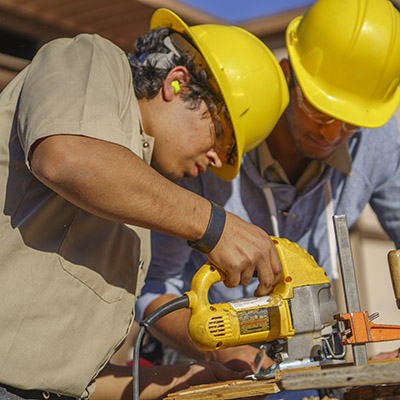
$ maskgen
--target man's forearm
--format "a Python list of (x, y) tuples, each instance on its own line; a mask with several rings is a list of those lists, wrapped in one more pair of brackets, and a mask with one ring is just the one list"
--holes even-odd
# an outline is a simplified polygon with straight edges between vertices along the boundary
[[(139, 387), (141, 400), (154, 400), (164, 398), (168, 393), (189, 387), (190, 371), (189, 366), (156, 366), (154, 367), (148, 367), (140, 368)], [(100, 373), (96, 380), (96, 388), (91, 400), (131, 400), (133, 397), (133, 392), (132, 369), (129, 367), (119, 366), (108, 364)]]
[[(146, 367), (140, 368), (139, 386), (140, 396), (140, 400), (153, 400), (162, 399), (169, 393), (184, 389), (190, 386), (227, 380), (241, 379), (249, 372), (245, 371), (240, 373), (226, 368), (220, 363), (213, 362), (211, 363), (198, 363), (187, 365), (164, 366)], [(108, 364), (100, 373), (96, 380), (96, 388), (91, 400), (131, 400), (133, 396), (132, 377), (132, 370), (130, 367), (118, 366)]]
[(67, 135), (49, 136), (36, 146), (31, 158), (32, 170), (37, 178), (63, 197), (80, 207), (100, 217), (155, 230), (194, 241), (199, 240), (206, 228), (210, 214), (211, 207), (209, 202), (201, 197), (167, 180), (132, 152), (120, 145), (81, 136)]
[[(68, 201), (89, 212), (106, 219), (139, 226), (196, 242), (203, 237), (209, 222), (211, 213), (211, 205), (208, 200), (171, 182), (162, 176), (131, 151), (122, 146), (101, 140), (81, 136), (67, 135), (48, 136), (35, 146), (30, 158), (32, 171), (39, 180)], [(225, 286), (232, 287), (240, 284), (247, 285), (251, 280), (256, 269), (260, 283), (254, 295), (261, 296), (267, 294), (279, 280), (282, 270), (282, 266), (273, 241), (265, 231), (230, 213), (225, 213), (222, 234), (208, 254), (209, 260), (226, 272)]]

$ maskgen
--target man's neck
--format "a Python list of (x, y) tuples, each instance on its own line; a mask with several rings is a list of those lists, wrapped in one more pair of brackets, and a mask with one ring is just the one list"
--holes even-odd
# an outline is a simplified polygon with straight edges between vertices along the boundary
[(285, 123), (284, 118), (281, 118), (273, 131), (267, 139), (267, 144), (272, 156), (276, 159), (284, 170), (288, 178), (292, 184), (296, 183), (310, 162), (311, 161), (300, 154), (294, 145), (291, 137)]

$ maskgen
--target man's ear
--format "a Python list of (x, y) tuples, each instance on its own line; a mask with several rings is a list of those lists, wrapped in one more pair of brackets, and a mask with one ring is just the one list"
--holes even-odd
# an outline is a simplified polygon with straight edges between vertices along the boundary
[(178, 66), (170, 70), (168, 74), (164, 80), (162, 87), (162, 96), (165, 101), (171, 101), (178, 95), (180, 90), (189, 82), (189, 73), (186, 67), (182, 66)]
[(281, 67), (285, 76), (288, 85), (289, 85), (291, 78), (291, 69), (289, 61), (287, 58), (283, 58), (280, 62)]

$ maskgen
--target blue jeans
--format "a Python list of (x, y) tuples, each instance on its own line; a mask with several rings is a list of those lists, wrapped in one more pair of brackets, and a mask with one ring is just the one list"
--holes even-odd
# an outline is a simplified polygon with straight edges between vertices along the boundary
[(280, 399), (289, 400), (301, 400), (305, 397), (308, 398), (312, 396), (316, 397), (320, 397), (319, 396), (318, 390), (312, 389), (308, 390), (304, 390), (288, 391), (284, 391), (277, 393), (272, 394), (265, 397), (265, 400), (282, 400)]

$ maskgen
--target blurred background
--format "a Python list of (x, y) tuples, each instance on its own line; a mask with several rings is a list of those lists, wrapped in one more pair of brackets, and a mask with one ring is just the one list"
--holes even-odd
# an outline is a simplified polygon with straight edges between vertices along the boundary
[(131, 51), (136, 37), (145, 33), (148, 29), (151, 16), (156, 8), (165, 7), (174, 11), (190, 25), (213, 23), (239, 25), (258, 36), (273, 49), (284, 48), (284, 33), (286, 26), (291, 19), (304, 13), (305, 9), (314, 2), (309, 0), (282, 0), (278, 1), (252, 0), (247, 1), (239, 0), (44, 0), (0, 0), (0, 89), (4, 86), (14, 74), (25, 64), (23, 60), (30, 60), (39, 48), (45, 43), (57, 37), (72, 37), (82, 32), (97, 33), (109, 39), (126, 51)]
[[(295, 17), (303, 14), (314, 1), (306, 0), (115, 0), (0, 0), (0, 91), (22, 69), (26, 66), (40, 47), (45, 43), (57, 37), (72, 37), (82, 32), (99, 34), (111, 40), (127, 52), (132, 51), (135, 38), (148, 30), (150, 18), (155, 9), (165, 7), (174, 11), (190, 25), (209, 23), (215, 23), (241, 26), (256, 35), (270, 47), (278, 59), (286, 55), (284, 40), (286, 26)], [(379, 312), (381, 317), (373, 322), (379, 324), (400, 324), (400, 311), (396, 308), (387, 261), (387, 253), (393, 248), (393, 244), (387, 237), (380, 227), (373, 212), (367, 207), (359, 220), (351, 230), (351, 241), (358, 282), (362, 310), (370, 313)], [(381, 351), (392, 350), (399, 347), (400, 342), (387, 342), (368, 345), (368, 354), (372, 355)], [(345, 312), (344, 298), (340, 279), (333, 282), (335, 296), (341, 312)], [(396, 7), (400, 10), (400, 0), (391, 0)]]

